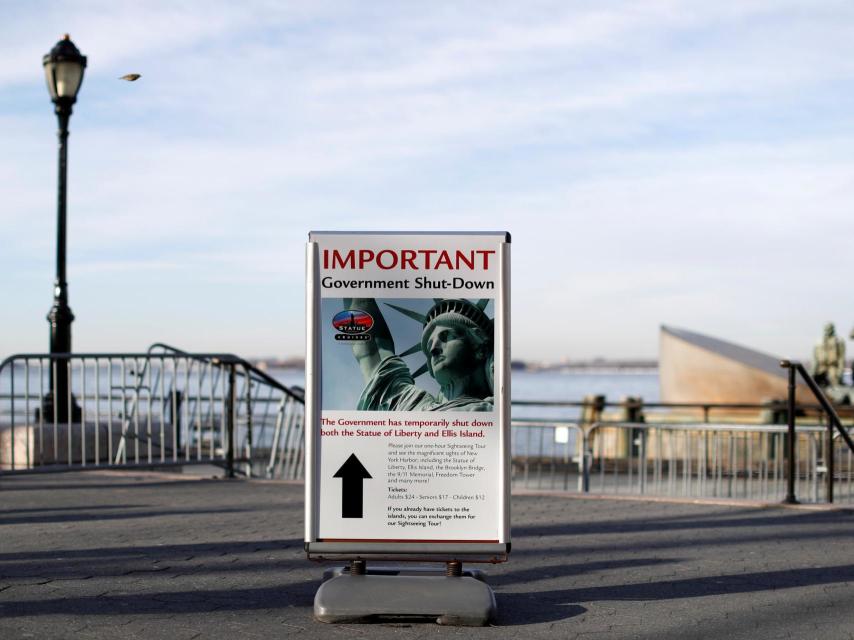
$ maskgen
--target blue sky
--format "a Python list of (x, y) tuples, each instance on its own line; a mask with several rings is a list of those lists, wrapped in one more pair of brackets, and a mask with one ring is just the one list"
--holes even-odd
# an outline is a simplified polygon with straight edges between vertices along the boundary
[[(75, 351), (135, 351), (161, 340), (192, 351), (232, 351), (246, 356), (303, 354), (303, 246), (309, 229), (508, 229), (513, 235), (513, 355), (529, 359), (655, 356), (660, 323), (705, 332), (781, 355), (804, 358), (829, 319), (846, 335), (854, 323), (854, 298), (848, 290), (854, 247), (854, 5), (850, 1), (626, 2), (145, 2), (0, 2), (0, 299), (0, 354), (46, 350), (54, 264), (56, 177), (55, 120), (43, 80), (41, 58), (66, 31), (90, 61), (71, 123), (69, 158), (69, 277)], [(541, 330), (545, 318), (569, 319), (564, 334)], [(135, 84), (116, 80), (129, 71), (143, 74)]]

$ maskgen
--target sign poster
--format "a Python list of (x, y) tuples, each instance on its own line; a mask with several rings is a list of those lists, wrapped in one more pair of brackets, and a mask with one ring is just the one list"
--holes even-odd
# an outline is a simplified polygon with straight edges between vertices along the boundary
[(309, 242), (309, 355), (307, 363), (310, 437), (307, 483), (307, 543), (366, 543), (371, 547), (420, 542), (428, 553), (431, 543), (509, 543), (507, 464), (509, 441), (509, 313), (509, 239), (505, 233), (464, 234), (444, 233), (405, 234), (311, 232)]

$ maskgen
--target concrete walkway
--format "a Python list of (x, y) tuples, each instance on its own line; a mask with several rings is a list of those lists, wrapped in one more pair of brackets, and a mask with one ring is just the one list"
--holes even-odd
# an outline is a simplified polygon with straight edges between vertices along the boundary
[(168, 474), (89, 472), (57, 475), (0, 477), (0, 638), (140, 638), (146, 640), (208, 638), (459, 638), (713, 638), (721, 640), (779, 638), (854, 639), (854, 515), (851, 511), (742, 507), (525, 495), (513, 497), (514, 551), (508, 564), (487, 568), (498, 598), (499, 618), (494, 628), (456, 628), (411, 621), (357, 625), (323, 625), (312, 620), (312, 601), (324, 567), (305, 561), (302, 546), (302, 486), (275, 482), (190, 479)]

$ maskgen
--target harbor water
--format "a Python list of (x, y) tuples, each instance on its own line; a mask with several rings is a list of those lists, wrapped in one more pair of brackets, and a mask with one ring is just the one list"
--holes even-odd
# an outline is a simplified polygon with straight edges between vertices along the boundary
[[(514, 401), (581, 402), (585, 396), (602, 395), (610, 402), (617, 402), (627, 396), (641, 398), (648, 403), (659, 400), (659, 384), (657, 371), (653, 369), (633, 370), (602, 369), (604, 370), (532, 371), (512, 371), (511, 396)], [(11, 376), (0, 377), (0, 397), (5, 398), (0, 407), (0, 422), (8, 422), (13, 409), (11, 395), (30, 394), (29, 404), (19, 400), (16, 411), (32, 415), (38, 405), (38, 399), (48, 389), (47, 370), (33, 365), (25, 371), (18, 365), (17, 386), (13, 389), (10, 384)], [(511, 448), (514, 455), (527, 455), (537, 452), (548, 455), (559, 455), (575, 452), (575, 431), (570, 429), (567, 440), (556, 442), (555, 429), (547, 424), (542, 427), (514, 428)], [(513, 419), (527, 418), (572, 422), (579, 418), (580, 407), (516, 406), (512, 410)], [(100, 372), (104, 379), (110, 379), (113, 389), (132, 389), (136, 379), (132, 370), (117, 366)], [(88, 366), (84, 375), (75, 376), (74, 395), (81, 401), (84, 389), (89, 389), (86, 399), (91, 411), (92, 393), (97, 387), (97, 375), (94, 367)], [(288, 387), (305, 385), (304, 370), (297, 368), (271, 368), (265, 372)], [(133, 392), (114, 392), (115, 402), (101, 408), (126, 412), (133, 404)], [(196, 370), (187, 375), (186, 384), (189, 389), (203, 388), (210, 389), (210, 376), (203, 384)], [(255, 446), (269, 446), (273, 429), (266, 429), (257, 434)], [(150, 378), (143, 378), (143, 388), (151, 384)], [(223, 393), (221, 380), (218, 393)]]
[[(514, 401), (579, 402), (589, 395), (602, 395), (610, 402), (617, 402), (628, 396), (642, 399), (646, 402), (657, 402), (659, 398), (659, 382), (657, 369), (632, 370), (604, 369), (579, 371), (513, 371), (511, 381), (511, 396)], [(572, 456), (576, 450), (576, 430), (565, 431), (563, 439), (554, 428), (546, 426), (542, 428), (513, 428), (511, 449), (514, 456), (525, 456), (538, 453), (543, 455)], [(551, 419), (556, 421), (571, 422), (579, 419), (580, 407), (516, 406), (512, 408), (512, 418)], [(271, 369), (267, 372), (287, 386), (304, 386), (304, 374), (302, 370), (292, 369)]]
[[(632, 370), (603, 369), (578, 371), (512, 371), (511, 396), (514, 401), (542, 401), (549, 402), (560, 401), (577, 402), (589, 395), (604, 395), (608, 401), (615, 402), (626, 396), (641, 397), (646, 403), (659, 401), (659, 383), (657, 370), (652, 369)], [(515, 418), (547, 418), (573, 420), (579, 417), (579, 408), (515, 406), (512, 413)], [(299, 369), (282, 369), (270, 368), (267, 373), (288, 386), (304, 386), (304, 372)]]

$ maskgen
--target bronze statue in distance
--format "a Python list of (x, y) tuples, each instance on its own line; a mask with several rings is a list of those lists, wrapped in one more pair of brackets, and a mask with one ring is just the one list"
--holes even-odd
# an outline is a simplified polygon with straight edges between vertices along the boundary
[(834, 387), (842, 385), (842, 378), (845, 365), (845, 345), (844, 340), (836, 335), (834, 323), (827, 323), (824, 328), (824, 333), (821, 341), (817, 343), (814, 350), (811, 374), (819, 385), (823, 387)]

